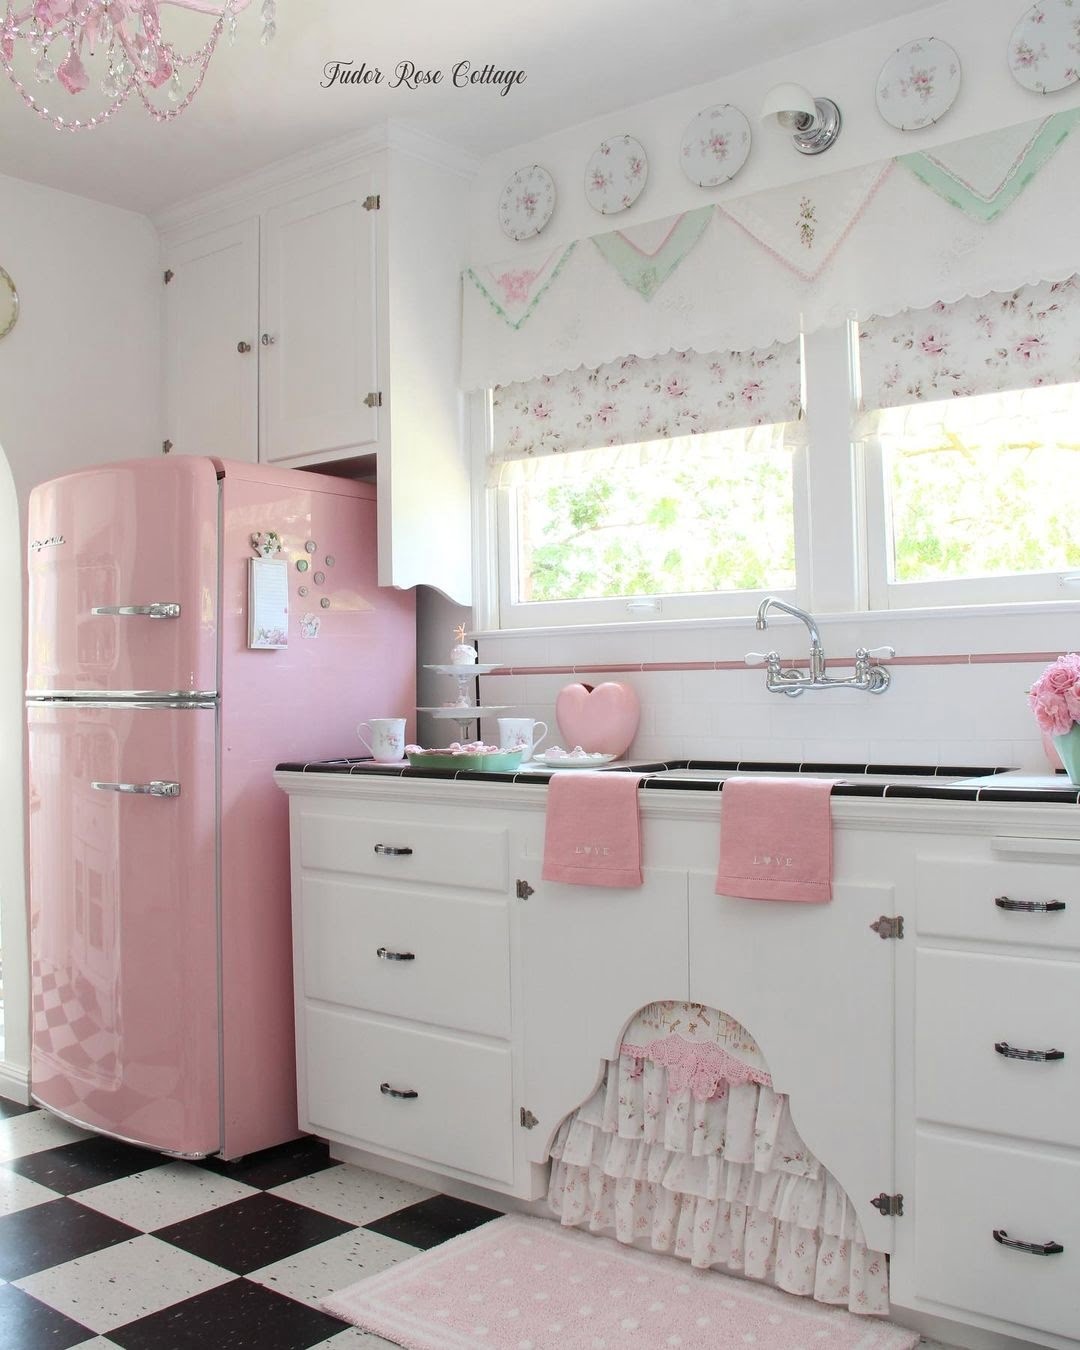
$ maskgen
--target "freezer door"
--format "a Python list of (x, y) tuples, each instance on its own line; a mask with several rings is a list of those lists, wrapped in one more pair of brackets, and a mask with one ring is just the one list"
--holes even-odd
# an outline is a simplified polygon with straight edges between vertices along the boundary
[(38, 486), (30, 496), (28, 521), (29, 625), (27, 689), (30, 694), (61, 693), (123, 695), (154, 693), (216, 693), (218, 482), (215, 464), (210, 459), (185, 457), (130, 461), (73, 474)]
[(32, 1093), (41, 1102), (84, 1126), (168, 1152), (204, 1154), (220, 1148), (215, 709), (156, 706), (90, 706), (32, 703), (28, 709), (30, 788), (30, 906), (32, 985)]

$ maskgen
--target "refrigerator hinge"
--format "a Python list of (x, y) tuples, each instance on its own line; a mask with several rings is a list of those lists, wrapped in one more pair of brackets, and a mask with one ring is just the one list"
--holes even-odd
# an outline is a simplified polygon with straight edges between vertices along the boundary
[(538, 1119), (531, 1111), (524, 1107), (520, 1108), (520, 1123), (521, 1127), (532, 1130), (539, 1122)]
[(173, 280), (175, 274), (172, 269), (166, 269), (163, 275), (164, 284), (167, 285)]
[(904, 1212), (903, 1203), (903, 1195), (899, 1193), (891, 1195), (882, 1192), (879, 1196), (871, 1200), (871, 1205), (877, 1209), (883, 1217), (902, 1217)]
[(516, 882), (515, 891), (516, 897), (521, 900), (528, 900), (534, 893), (534, 888), (525, 880), (519, 878)]
[(367, 393), (363, 401), (366, 406), (373, 409), (382, 406), (383, 398), (381, 391)]
[(162, 454), (168, 455), (173, 448), (173, 441), (167, 439), (162, 442)]
[(903, 915), (889, 916), (882, 915), (879, 919), (870, 925), (870, 929), (876, 932), (882, 940), (893, 939), (900, 940), (904, 939), (904, 919)]
[(366, 197), (362, 203), (363, 207), (366, 211), (377, 211), (381, 209), (381, 194), (371, 194)]

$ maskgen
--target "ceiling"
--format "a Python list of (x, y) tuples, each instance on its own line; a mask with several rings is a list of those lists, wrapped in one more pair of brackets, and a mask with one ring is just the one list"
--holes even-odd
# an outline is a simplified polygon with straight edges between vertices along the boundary
[[(85, 133), (59, 133), (23, 107), (17, 93), (0, 73), (0, 172), (149, 214), (290, 155), (394, 117), (481, 157), (634, 103), (699, 84), (934, 3), (930, 0), (668, 0), (549, 0), (539, 6), (531, 0), (399, 0), (390, 6), (368, 0), (278, 0), (278, 37), (268, 49), (260, 45), (259, 0), (241, 18), (236, 45), (220, 44), (202, 90), (185, 115), (167, 126), (154, 123), (133, 100), (105, 126)], [(448, 68), (460, 60), (526, 72), (526, 80), (502, 97), (494, 86), (452, 87)], [(335, 60), (381, 68), (385, 77), (380, 85), (322, 87), (324, 65)], [(393, 69), (403, 60), (446, 71), (441, 86), (413, 91), (390, 87)], [(195, 47), (206, 37), (207, 20), (169, 8), (162, 24), (181, 46)], [(90, 91), (76, 99), (60, 91), (50, 98), (90, 111)]]

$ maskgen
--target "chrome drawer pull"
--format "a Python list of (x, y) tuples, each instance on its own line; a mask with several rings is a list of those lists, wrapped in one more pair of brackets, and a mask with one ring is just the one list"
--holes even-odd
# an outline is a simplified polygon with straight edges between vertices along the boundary
[(100, 616), (104, 615), (113, 616), (141, 616), (157, 619), (172, 619), (179, 618), (181, 614), (181, 606), (177, 603), (157, 602), (145, 605), (96, 606), (91, 609), (90, 614)]
[(179, 797), (181, 790), (180, 782), (156, 780), (146, 784), (141, 784), (95, 781), (91, 781), (91, 788), (95, 790), (116, 792), (123, 794), (148, 795), (155, 797)]
[(385, 947), (379, 947), (376, 953), (377, 957), (385, 961), (407, 962), (416, 960), (415, 954), (408, 952), (399, 952), (393, 951)]
[(420, 1095), (416, 1090), (404, 1090), (393, 1088), (389, 1083), (382, 1083), (380, 1086), (380, 1092), (384, 1095), (398, 1099), (416, 1099)]
[(1041, 1051), (1017, 1048), (1009, 1045), (1009, 1043), (1003, 1041), (995, 1043), (994, 1048), (996, 1052), (1003, 1057), (1034, 1062), (1042, 1062), (1062, 1060), (1065, 1058), (1065, 1053), (1056, 1049)]
[(1007, 1232), (1003, 1230), (993, 1230), (993, 1236), (995, 1241), (1004, 1246), (1033, 1255), (1044, 1256), (1063, 1253), (1064, 1249), (1060, 1243), (1049, 1241), (1045, 1243), (1028, 1243), (1008, 1238)]
[(1000, 896), (995, 899), (995, 905), (1004, 910), (1012, 912), (1037, 913), (1057, 912), (1066, 910), (1066, 902), (1058, 900), (1043, 902), (1013, 900), (1006, 896)]
[(411, 855), (413, 851), (411, 847), (403, 847), (381, 844), (374, 845), (374, 853), (386, 856), (406, 856)]

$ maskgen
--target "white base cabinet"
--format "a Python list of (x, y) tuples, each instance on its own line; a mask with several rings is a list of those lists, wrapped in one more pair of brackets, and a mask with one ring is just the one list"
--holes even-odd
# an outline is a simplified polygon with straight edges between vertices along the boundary
[[(277, 780), (290, 796), (300, 1123), (350, 1152), (528, 1201), (544, 1194), (549, 1144), (563, 1118), (591, 1093), (636, 1009), (657, 999), (692, 1000), (728, 1011), (753, 1033), (809, 1147), (846, 1188), (872, 1247), (890, 1253), (894, 1315), (968, 1346), (1080, 1346), (1080, 1134), (1076, 1079), (1080, 993), (1080, 818), (1072, 807), (834, 799), (834, 900), (822, 906), (747, 901), (714, 894), (720, 798), (716, 793), (643, 792), (645, 884), (629, 890), (574, 887), (541, 880), (545, 792), (537, 787), (282, 773)], [(1065, 1059), (1016, 1058), (994, 1048), (1004, 1044), (1022, 1051), (1063, 1050)], [(1032, 911), (997, 904), (1002, 899), (1066, 906)]]

